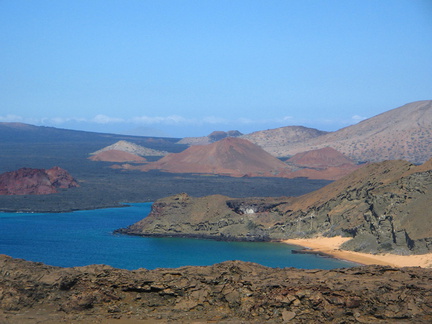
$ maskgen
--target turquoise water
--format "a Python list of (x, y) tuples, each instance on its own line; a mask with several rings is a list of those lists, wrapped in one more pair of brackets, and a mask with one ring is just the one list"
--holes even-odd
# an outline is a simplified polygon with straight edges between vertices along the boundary
[(66, 213), (27, 214), (13, 213), (0, 213), (0, 253), (15, 257), (56, 266), (69, 267), (93, 264), (105, 264), (118, 268), (129, 269), (148, 268), (170, 268), (188, 265), (208, 265), (229, 260), (249, 261), (272, 267), (292, 267), (308, 269), (328, 269), (353, 266), (353, 263), (311, 255), (291, 254), (291, 250), (296, 247), (281, 243), (227, 242), (197, 239), (175, 238), (150, 238), (111, 234), (113, 230), (127, 226), (145, 217), (150, 211), (151, 203), (142, 203), (123, 208), (114, 208)]

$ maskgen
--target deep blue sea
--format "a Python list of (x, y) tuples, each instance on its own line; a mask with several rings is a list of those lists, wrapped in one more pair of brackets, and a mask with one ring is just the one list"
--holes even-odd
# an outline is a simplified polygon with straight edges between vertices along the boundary
[(106, 264), (117, 268), (130, 269), (147, 268), (147, 269), (179, 267), (189, 265), (208, 265), (229, 260), (249, 261), (272, 267), (292, 267), (308, 269), (329, 269), (354, 266), (353, 263), (311, 255), (291, 254), (292, 249), (299, 248), (281, 243), (227, 242), (197, 239), (177, 238), (152, 238), (112, 234), (114, 230), (135, 223), (148, 215), (152, 203), (142, 203), (123, 208), (114, 208), (80, 211), (65, 213), (0, 213), (0, 254), (4, 254), (17, 258), (40, 262), (50, 265), (66, 267), (81, 266), (93, 264)]

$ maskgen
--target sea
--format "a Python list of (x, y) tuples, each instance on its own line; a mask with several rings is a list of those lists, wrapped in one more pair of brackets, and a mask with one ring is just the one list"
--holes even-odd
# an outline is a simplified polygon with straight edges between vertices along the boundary
[(120, 208), (113, 208), (77, 211), (64, 213), (0, 213), (0, 254), (61, 267), (72, 267), (96, 264), (103, 264), (118, 268), (131, 270), (141, 268), (151, 269), (160, 268), (173, 268), (191, 265), (197, 266), (210, 265), (229, 260), (239, 260), (258, 263), (265, 266), (282, 268), (291, 267), (306, 269), (330, 269), (357, 266), (357, 264), (346, 261), (306, 254), (293, 254), (291, 250), (300, 248), (298, 247), (276, 242), (231, 242), (184, 238), (162, 238), (131, 236), (112, 233), (116, 229), (126, 227), (146, 217), (151, 210), (151, 203), (139, 203)]

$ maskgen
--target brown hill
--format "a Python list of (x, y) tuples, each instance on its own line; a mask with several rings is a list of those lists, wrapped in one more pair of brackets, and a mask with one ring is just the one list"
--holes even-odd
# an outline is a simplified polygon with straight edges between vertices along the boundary
[(78, 187), (79, 185), (67, 171), (58, 167), (54, 167), (48, 170), (40, 169), (22, 168), (18, 170), (0, 174), (0, 195), (36, 195), (56, 193), (58, 188), (65, 188)]
[(211, 144), (200, 146), (192, 146), (180, 153), (173, 153), (166, 156), (159, 160), (137, 168), (143, 171), (155, 169), (167, 172), (178, 173), (195, 173), (220, 174), (234, 176), (274, 176), (289, 167), (286, 164), (271, 155), (258, 146), (246, 140), (238, 138), (228, 137)]
[(401, 254), (418, 254), (432, 252), (432, 231), (430, 202), (432, 198), (432, 160), (418, 167), (408, 162), (399, 160), (374, 163), (365, 166), (317, 191), (295, 198), (264, 198), (232, 199), (220, 196), (193, 198), (184, 194), (162, 199), (154, 203), (152, 211), (148, 217), (121, 232), (137, 235), (179, 236), (195, 236), (231, 240), (273, 240), (310, 237), (318, 235), (331, 236), (339, 235), (353, 237), (343, 247), (351, 250), (375, 253), (380, 252), (389, 252)]
[(386, 112), (335, 132), (330, 133), (301, 142), (274, 145), (270, 143), (260, 145), (274, 156), (290, 156), (297, 153), (329, 146), (357, 161), (378, 161), (402, 159), (415, 163), (423, 163), (432, 157), (432, 100), (414, 102)]
[(146, 159), (138, 155), (123, 151), (115, 150), (105, 150), (93, 155), (89, 157), (90, 160), (95, 161), (116, 162), (130, 162), (141, 163), (146, 162)]
[(302, 167), (315, 168), (322, 169), (332, 167), (337, 167), (345, 165), (357, 165), (353, 160), (348, 158), (344, 155), (336, 150), (330, 147), (323, 147), (325, 148), (298, 153), (291, 158), (286, 161), (287, 163)]

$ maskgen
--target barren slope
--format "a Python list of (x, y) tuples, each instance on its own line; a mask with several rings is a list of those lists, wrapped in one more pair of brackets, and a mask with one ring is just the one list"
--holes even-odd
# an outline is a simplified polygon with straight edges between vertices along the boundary
[(305, 167), (323, 169), (321, 168), (336, 167), (346, 165), (357, 165), (354, 161), (348, 158), (336, 150), (330, 147), (323, 147), (325, 148), (298, 153), (291, 158), (287, 160), (287, 163), (296, 165), (297, 166)]
[[(247, 134), (240, 137), (250, 141), (262, 147), (267, 151), (272, 153), (279, 148), (291, 145), (295, 143), (301, 143), (314, 138), (327, 134), (327, 132), (301, 126), (287, 126), (274, 129), (259, 131)], [(278, 156), (283, 156), (279, 154)]]
[(117, 150), (105, 150), (90, 156), (89, 159), (93, 161), (117, 162), (140, 162), (138, 163), (146, 162), (146, 159), (142, 157), (135, 154), (123, 151)]

